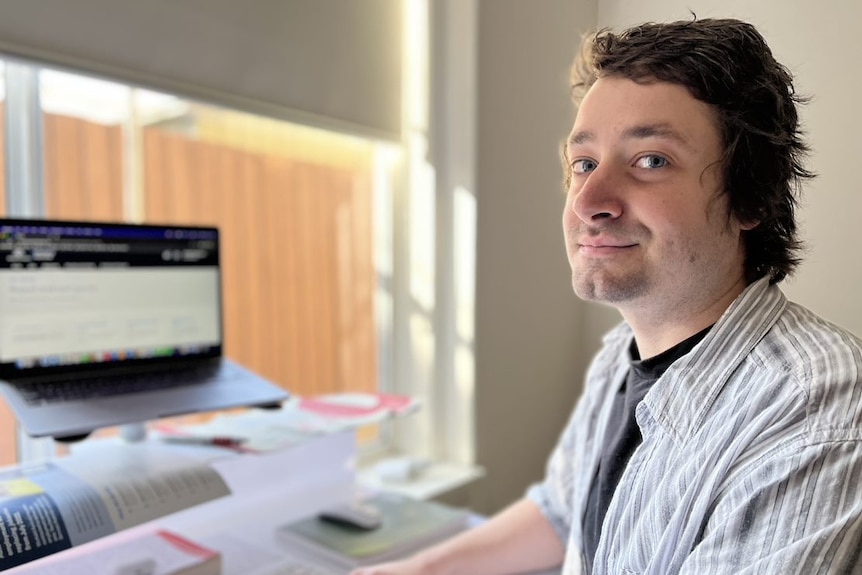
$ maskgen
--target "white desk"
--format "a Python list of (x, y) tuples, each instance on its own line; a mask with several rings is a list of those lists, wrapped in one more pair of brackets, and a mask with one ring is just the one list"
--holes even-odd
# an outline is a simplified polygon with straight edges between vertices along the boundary
[[(351, 466), (355, 453), (355, 441), (351, 431), (317, 438), (282, 450), (257, 454), (234, 454), (218, 448), (181, 445), (169, 445), (152, 440), (139, 444), (123, 444), (115, 440), (81, 444), (71, 457), (109, 457), (118, 450), (169, 450), (184, 453), (207, 462), (218, 471), (231, 490), (230, 495), (201, 504), (7, 571), (11, 575), (15, 575), (40, 564), (61, 563), (65, 558), (159, 529), (167, 529), (222, 553), (222, 575), (256, 575), (265, 573), (275, 565), (291, 560), (309, 560), (298, 551), (289, 549), (275, 539), (275, 527), (349, 499), (358, 489)], [(106, 569), (105, 575), (111, 575), (112, 569)], [(91, 572), (86, 575), (103, 575)]]
[(156, 441), (127, 445), (94, 442), (80, 448), (89, 452), (70, 455), (90, 457), (96, 449), (100, 457), (111, 457), (112, 450), (121, 449), (144, 450), (153, 449), (181, 451), (206, 460), (219, 472), (231, 490), (230, 495), (121, 531), (115, 534), (6, 571), (10, 575), (27, 570), (40, 563), (61, 561), (66, 557), (160, 528), (170, 530), (222, 553), (223, 575), (252, 575), (260, 567), (289, 559), (292, 553), (275, 540), (274, 532), (278, 525), (301, 517), (338, 502), (345, 501), (354, 493), (353, 473), (348, 466), (354, 454), (354, 438), (350, 432), (318, 438), (282, 451), (258, 454), (233, 454), (214, 448), (162, 444)]

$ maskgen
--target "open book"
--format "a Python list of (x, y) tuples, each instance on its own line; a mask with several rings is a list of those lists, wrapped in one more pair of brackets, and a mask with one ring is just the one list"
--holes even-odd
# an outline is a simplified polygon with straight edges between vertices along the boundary
[(369, 530), (323, 521), (316, 515), (278, 527), (276, 536), (292, 551), (299, 551), (326, 565), (350, 569), (407, 556), (418, 550), (443, 540), (466, 528), (469, 515), (467, 511), (450, 507), (436, 502), (419, 500), (393, 494), (380, 494), (363, 501), (363, 505), (370, 505), (379, 510), (382, 520), (378, 528)]
[(219, 474), (208, 465), (164, 449), (147, 449), (146, 445), (130, 445), (111, 450), (103, 450), (58, 459), (54, 461), (0, 470), (0, 571), (86, 543), (131, 527), (229, 494), (230, 490)]

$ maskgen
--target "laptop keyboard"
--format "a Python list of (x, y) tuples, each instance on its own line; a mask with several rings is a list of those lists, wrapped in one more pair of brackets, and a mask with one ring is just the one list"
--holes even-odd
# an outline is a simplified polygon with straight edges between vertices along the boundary
[(23, 383), (18, 385), (18, 390), (28, 404), (36, 404), (85, 399), (164, 389), (194, 383), (203, 383), (226, 378), (225, 371), (209, 364), (202, 366), (188, 367), (172, 370), (105, 376), (97, 376), (72, 380), (66, 380), (54, 382)]

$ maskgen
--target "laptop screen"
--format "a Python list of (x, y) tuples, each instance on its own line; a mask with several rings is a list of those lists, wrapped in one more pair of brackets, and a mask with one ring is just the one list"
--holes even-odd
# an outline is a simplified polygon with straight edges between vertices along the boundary
[(96, 369), (221, 355), (222, 341), (218, 230), (214, 228), (0, 219), (0, 377), (11, 377), (83, 369)]

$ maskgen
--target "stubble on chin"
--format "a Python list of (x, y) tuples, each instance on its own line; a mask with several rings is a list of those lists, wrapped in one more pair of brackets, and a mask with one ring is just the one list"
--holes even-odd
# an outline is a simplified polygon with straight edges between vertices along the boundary
[(572, 278), (572, 286), (575, 293), (581, 300), (601, 303), (614, 304), (633, 301), (649, 291), (649, 282), (643, 275), (635, 273), (621, 276), (616, 276), (603, 269), (595, 269), (598, 265), (591, 269), (573, 269)]

